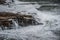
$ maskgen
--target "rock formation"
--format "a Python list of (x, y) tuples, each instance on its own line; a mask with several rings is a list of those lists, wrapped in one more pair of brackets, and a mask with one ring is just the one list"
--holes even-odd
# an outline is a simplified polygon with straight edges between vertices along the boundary
[[(7, 12), (0, 12), (0, 25), (2, 28), (3, 29), (5, 27), (11, 28), (13, 24), (12, 21), (12, 20), (16, 20), (18, 21), (18, 25), (21, 26), (22, 26), (35, 25), (37, 23), (31, 15), (24, 15), (15, 13)], [(9, 19), (13, 19), (11, 20)]]

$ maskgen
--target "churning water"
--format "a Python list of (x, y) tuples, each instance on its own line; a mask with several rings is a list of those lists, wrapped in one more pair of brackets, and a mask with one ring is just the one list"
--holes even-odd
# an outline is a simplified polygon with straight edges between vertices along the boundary
[(12, 23), (13, 23), (15, 29), (17, 29), (19, 26), (17, 22), (12, 19)]
[[(32, 25), (25, 27), (22, 28), (22, 27), (18, 29), (18, 27), (20, 27), (16, 21), (14, 20), (12, 20), (13, 23), (15, 28), (17, 29), (5, 30), (1, 30), (0, 33), (0, 40), (60, 40), (60, 15), (56, 15), (60, 12), (58, 11), (59, 12), (55, 11), (51, 12), (52, 11), (41, 11), (36, 9), (35, 6), (34, 6), (31, 4), (27, 5), (15, 5), (11, 7), (15, 7), (15, 8), (9, 8), (6, 9), (6, 6), (1, 7), (3, 6), (1, 5), (0, 4), (1, 8), (4, 8), (4, 10), (3, 9), (0, 11), (8, 11), (7, 9), (9, 9), (10, 12), (12, 9), (13, 11), (13, 12), (26, 11), (28, 14), (28, 12), (32, 14), (32, 13), (36, 13), (37, 14), (33, 16), (37, 22), (43, 23), (43, 25)], [(38, 6), (40, 6), (39, 4)], [(16, 8), (16, 10), (14, 9)], [(56, 9), (55, 8), (55, 10), (56, 10)]]

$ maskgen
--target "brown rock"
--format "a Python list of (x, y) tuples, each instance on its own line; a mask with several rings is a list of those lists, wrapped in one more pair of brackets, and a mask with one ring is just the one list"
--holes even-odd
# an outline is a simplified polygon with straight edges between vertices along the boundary
[(0, 4), (2, 4), (7, 3), (5, 1), (7, 0), (0, 0)]
[[(18, 19), (18, 22), (20, 26), (31, 24), (33, 20), (33, 17), (30, 15), (23, 15), (14, 13), (8, 12), (0, 12), (0, 27), (2, 25), (6, 27), (10, 27), (11, 23), (12, 25), (12, 20), (8, 20), (11, 19)], [(22, 24), (22, 22), (23, 22), (23, 23)]]

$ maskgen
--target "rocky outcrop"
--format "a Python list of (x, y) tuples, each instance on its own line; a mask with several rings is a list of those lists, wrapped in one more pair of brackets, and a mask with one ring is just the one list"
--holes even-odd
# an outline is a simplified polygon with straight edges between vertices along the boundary
[[(16, 20), (18, 21), (18, 25), (23, 26), (21, 27), (25, 26), (32, 25), (38, 24), (37, 23), (31, 15), (23, 15), (19, 13), (20, 14), (16, 13), (6, 12), (0, 12), (0, 25), (2, 28), (3, 29), (5, 27), (11, 28), (13, 24), (12, 19), (13, 20), (17, 21)], [(11, 18), (12, 20), (10, 20)]]

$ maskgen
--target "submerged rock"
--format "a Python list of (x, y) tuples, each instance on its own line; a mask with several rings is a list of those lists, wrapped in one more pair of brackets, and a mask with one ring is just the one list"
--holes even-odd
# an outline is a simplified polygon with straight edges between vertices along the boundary
[(55, 11), (56, 9), (60, 9), (60, 6), (57, 4), (46, 4), (48, 5), (43, 5), (39, 8), (37, 8), (38, 10), (43, 11)]

